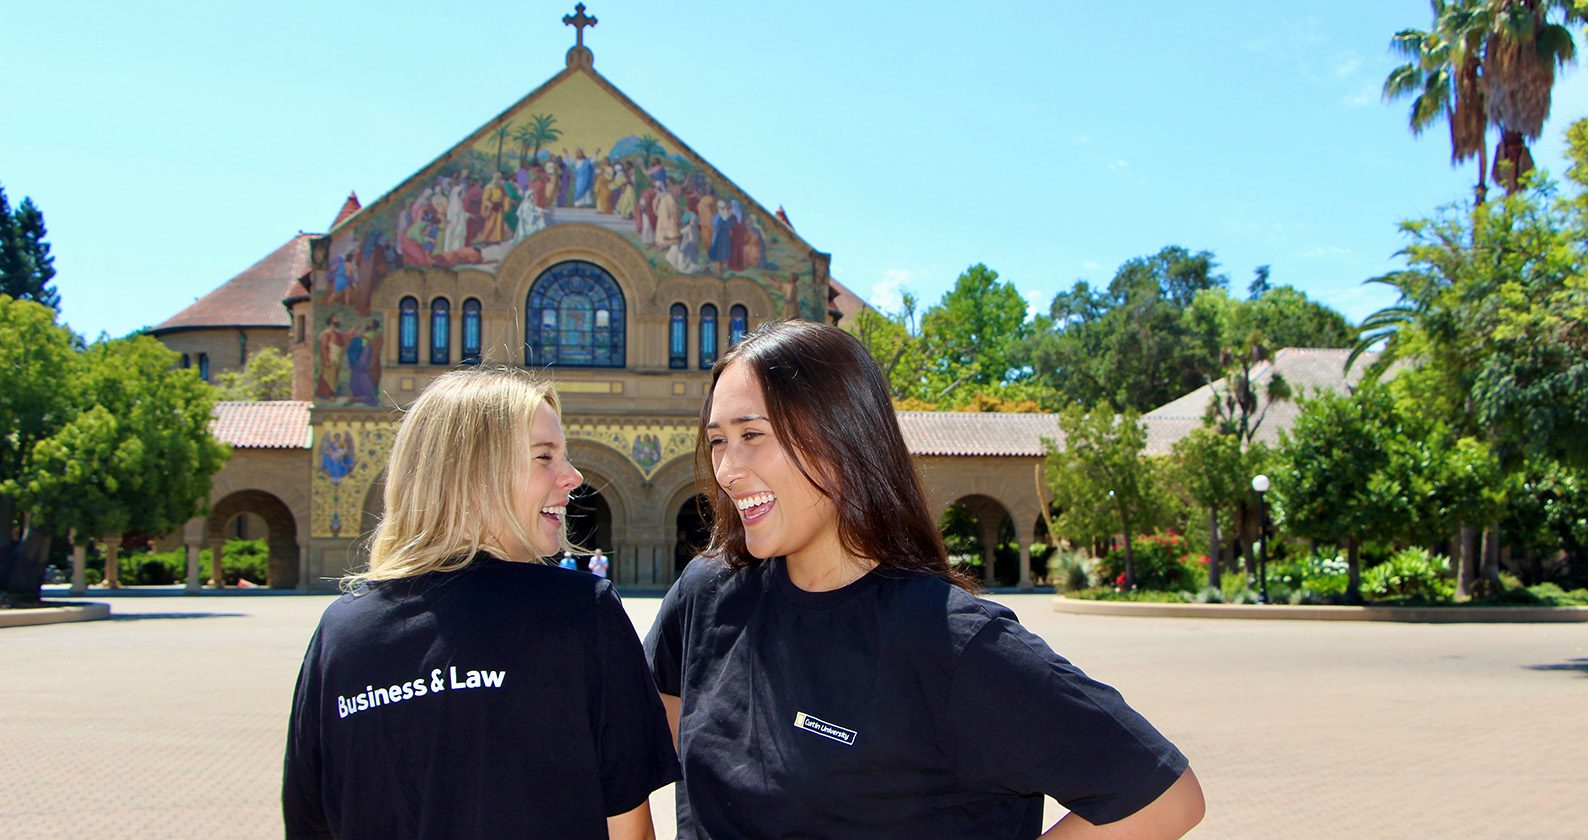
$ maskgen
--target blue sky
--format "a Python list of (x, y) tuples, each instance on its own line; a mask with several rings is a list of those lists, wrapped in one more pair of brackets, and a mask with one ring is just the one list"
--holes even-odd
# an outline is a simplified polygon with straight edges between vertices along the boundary
[[(900, 289), (934, 302), (969, 264), (985, 262), (1040, 307), (1080, 278), (1105, 284), (1121, 262), (1172, 244), (1213, 251), (1234, 288), (1243, 291), (1257, 265), (1356, 319), (1390, 301), (1361, 281), (1397, 267), (1398, 223), (1468, 196), (1476, 164), (1452, 170), (1443, 126), (1415, 139), (1406, 129), (1406, 103), (1382, 104), (1377, 91), (1394, 61), (1386, 46), (1396, 29), (1429, 24), (1425, 0), (1101, 4), (1060, 0), (992, 3), (651, 3), (592, 0), (600, 24), (586, 35), (598, 70), (766, 207), (784, 206), (804, 239), (833, 254), (833, 275), (879, 307), (896, 307)], [(155, 325), (302, 231), (324, 231), (350, 189), (371, 202), (558, 71), (574, 32), (559, 22), (572, 3), (282, 2), (244, 5), (153, 0), (147, 3), (10, 3), (0, 10), (0, 182), (13, 202), (31, 195), (47, 216), (66, 322), (89, 337)], [(1588, 82), (1572, 67), (1557, 86), (1554, 113), (1534, 157), (1558, 173), (1564, 126), (1588, 113)]]

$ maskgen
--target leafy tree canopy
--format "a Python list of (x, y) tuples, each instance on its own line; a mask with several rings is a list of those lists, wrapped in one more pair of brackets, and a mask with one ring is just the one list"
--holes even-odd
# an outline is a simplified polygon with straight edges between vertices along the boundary
[(223, 373), (216, 377), (216, 398), (220, 400), (237, 401), (259, 401), (286, 400), (291, 398), (293, 371), (292, 360), (277, 348), (265, 348), (253, 354), (242, 370)]

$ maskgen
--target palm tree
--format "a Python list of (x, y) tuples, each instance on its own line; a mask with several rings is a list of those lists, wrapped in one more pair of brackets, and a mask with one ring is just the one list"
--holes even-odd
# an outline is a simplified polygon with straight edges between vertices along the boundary
[(643, 156), (643, 166), (648, 167), (652, 157), (663, 155), (665, 151), (660, 141), (648, 132), (638, 140), (638, 150)]
[(531, 116), (531, 123), (529, 127), (529, 142), (533, 142), (533, 150), (530, 158), (538, 161), (538, 156), (542, 145), (551, 143), (563, 136), (562, 130), (554, 127), (555, 117), (549, 114), (537, 114)]
[(505, 123), (497, 128), (493, 134), (498, 146), (496, 156), (495, 171), (501, 171), (501, 160), (503, 144), (505, 140), (512, 130), (512, 123)]
[[(1572, 0), (1484, 0), (1484, 12), (1475, 22), (1487, 28), (1482, 67), (1488, 120), (1499, 127), (1502, 135), (1494, 157), (1494, 179), (1506, 184), (1508, 191), (1515, 191), (1520, 178), (1533, 168), (1527, 142), (1537, 139), (1550, 112), (1556, 68), (1575, 60), (1575, 43), (1569, 26), (1588, 20), (1588, 15)], [(1554, 10), (1561, 13), (1559, 23), (1548, 19)]]
[(529, 148), (530, 144), (535, 141), (535, 136), (531, 126), (520, 126), (514, 134), (512, 139), (520, 145), (520, 168), (527, 166)]
[(1390, 47), (1408, 62), (1395, 68), (1385, 80), (1382, 94), (1386, 100), (1413, 97), (1408, 125), (1416, 136), (1443, 117), (1449, 125), (1453, 167), (1476, 156), (1479, 160), (1478, 181), (1473, 190), (1478, 204), (1486, 198), (1486, 133), (1489, 126), (1482, 75), (1484, 4), (1478, 0), (1430, 0), (1434, 23), (1430, 31), (1407, 29), (1395, 34)]

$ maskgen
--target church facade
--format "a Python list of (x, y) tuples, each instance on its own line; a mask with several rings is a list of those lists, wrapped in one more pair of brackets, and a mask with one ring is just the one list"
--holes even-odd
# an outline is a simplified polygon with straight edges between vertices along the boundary
[[(459, 365), (502, 364), (533, 368), (555, 382), (563, 403), (570, 456), (587, 478), (570, 507), (571, 536), (577, 544), (605, 549), (617, 583), (667, 584), (708, 527), (695, 503), (694, 428), (713, 362), (744, 334), (766, 320), (797, 318), (840, 322), (865, 304), (828, 275), (829, 257), (798, 236), (781, 211), (769, 213), (598, 73), (582, 41), (567, 54), (566, 68), (385, 195), (363, 206), (352, 196), (327, 233), (301, 236), (152, 331), (207, 379), (240, 366), (262, 346), (288, 351), (294, 363), (293, 409), (278, 403), (223, 403), (217, 410), (216, 433), (234, 446), (233, 459), (217, 478), (211, 516), (190, 523), (184, 536), (192, 554), (203, 544), (219, 551), (230, 521), (241, 514), (263, 522), (272, 549), (272, 585), (315, 589), (363, 562), (362, 541), (379, 511), (386, 463), (400, 413), (434, 377)], [(305, 419), (301, 431), (283, 416)]]

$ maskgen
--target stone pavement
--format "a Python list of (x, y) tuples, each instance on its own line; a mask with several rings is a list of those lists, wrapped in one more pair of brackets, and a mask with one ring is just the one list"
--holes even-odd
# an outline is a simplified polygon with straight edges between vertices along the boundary
[[(1139, 619), (1057, 614), (1046, 595), (1000, 595), (1036, 632), (1095, 676), (1115, 685), (1190, 756), (1209, 798), (1209, 817), (1193, 836), (1216, 838), (1566, 838), (1588, 834), (1588, 628), (1583, 625), (1440, 625)], [(264, 838), (281, 836), (277, 802), (281, 752), (292, 684), (305, 645), (328, 596), (243, 597), (208, 595), (197, 597), (115, 597), (110, 621), (0, 629), (0, 825), (9, 840), (62, 836)], [(647, 628), (659, 604), (657, 598), (632, 596), (626, 602), (637, 626)], [(652, 797), (661, 838), (673, 836), (670, 790)]]

